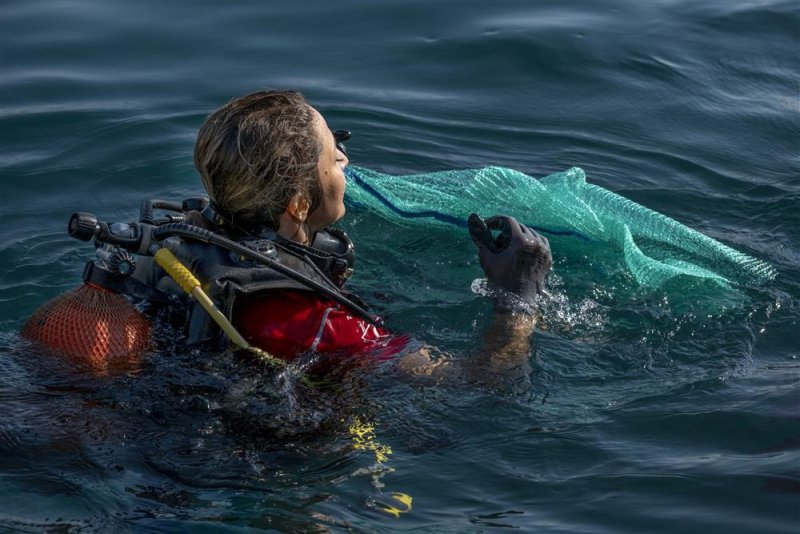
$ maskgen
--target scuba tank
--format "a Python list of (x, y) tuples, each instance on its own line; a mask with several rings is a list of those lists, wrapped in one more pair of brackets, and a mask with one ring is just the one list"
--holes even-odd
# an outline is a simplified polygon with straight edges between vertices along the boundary
[[(151, 323), (125, 296), (131, 296), (164, 303), (176, 303), (177, 297), (158, 290), (134, 276), (137, 256), (154, 256), (169, 237), (178, 237), (185, 241), (195, 241), (222, 248), (229, 253), (252, 263), (269, 269), (298, 284), (348, 307), (355, 315), (374, 325), (379, 321), (339, 289), (352, 270), (352, 265), (339, 265), (323, 253), (319, 258), (311, 251), (292, 250), (291, 244), (275, 242), (277, 246), (308, 264), (306, 273), (292, 268), (260, 248), (233, 241), (219, 234), (184, 222), (189, 211), (200, 212), (210, 206), (207, 198), (191, 198), (180, 203), (150, 199), (142, 203), (139, 222), (125, 223), (100, 222), (94, 215), (80, 212), (73, 214), (69, 221), (68, 232), (70, 236), (83, 241), (93, 241), (96, 248), (96, 258), (87, 264), (83, 274), (84, 284), (42, 305), (29, 319), (22, 330), (21, 334), (55, 352), (87, 365), (97, 371), (105, 371), (117, 365), (137, 360), (150, 346)], [(323, 260), (335, 276), (326, 278), (310, 276)], [(333, 239), (331, 244), (319, 243), (322, 249), (339, 243), (337, 233), (328, 229), (319, 239)], [(347, 237), (345, 250), (352, 256), (352, 245)], [(165, 210), (167, 214), (156, 218), (154, 210)]]
[[(134, 231), (130, 225), (99, 223), (93, 214), (76, 213), (71, 216), (68, 226), (68, 235), (83, 241), (94, 239), (96, 258), (86, 264), (83, 274), (83, 284), (45, 303), (33, 313), (21, 330), (22, 336), (38, 343), (48, 349), (99, 372), (135, 363), (151, 345), (152, 322), (135, 308), (125, 295), (147, 293), (146, 288), (132, 291), (134, 283), (131, 277), (136, 268), (136, 260), (129, 250)], [(153, 207), (182, 208), (171, 204), (150, 201), (143, 204), (141, 222), (153, 224)], [(181, 221), (183, 216), (169, 215), (169, 222)], [(127, 237), (130, 243), (115, 243)]]
[(98, 372), (104, 372), (113, 367), (134, 363), (149, 346), (151, 326), (150, 321), (145, 317), (122, 295), (89, 282), (85, 283), (45, 303), (30, 317), (20, 333), (25, 337), (40, 343), (49, 349), (86, 365)]
[(84, 284), (45, 303), (30, 317), (20, 333), (25, 337), (37, 342), (55, 352), (87, 365), (96, 371), (105, 371), (117, 364), (134, 363), (149, 346), (151, 327), (150, 321), (129, 302), (116, 286), (135, 270), (135, 261), (129, 252), (117, 247), (105, 245), (97, 249), (97, 259), (87, 264), (84, 270)]

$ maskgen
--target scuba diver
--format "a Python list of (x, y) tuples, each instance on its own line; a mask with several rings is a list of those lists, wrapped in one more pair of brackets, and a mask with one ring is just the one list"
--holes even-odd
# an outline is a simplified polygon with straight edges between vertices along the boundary
[[(77, 218), (70, 222), (71, 235), (83, 233), (82, 239), (114, 239), (136, 255), (135, 271), (116, 291), (166, 305), (181, 317), (188, 347), (202, 345), (223, 349), (229, 344), (221, 329), (196, 299), (187, 298), (176, 281), (155, 262), (148, 248), (151, 241), (169, 250), (201, 281), (208, 296), (248, 343), (288, 362), (302, 354), (314, 354), (316, 369), (330, 368), (346, 361), (379, 361), (396, 358), (398, 369), (411, 375), (436, 376), (457, 367), (445, 358), (432, 358), (430, 349), (412, 345), (408, 336), (395, 335), (368, 311), (366, 304), (343, 287), (353, 271), (356, 252), (346, 232), (331, 226), (344, 217), (345, 169), (349, 162), (344, 143), (351, 133), (341, 130), (331, 132), (323, 116), (296, 91), (262, 91), (235, 98), (209, 116), (199, 131), (193, 157), (208, 198), (192, 199), (176, 206), (169, 203), (143, 204), (141, 224), (128, 227)], [(507, 373), (512, 369), (527, 371), (531, 336), (535, 325), (536, 298), (553, 263), (548, 241), (509, 216), (494, 216), (485, 220), (473, 213), (467, 222), (494, 300), (495, 319), (485, 336), (485, 346), (469, 364), (478, 376)], [(181, 213), (156, 221), (152, 209), (165, 207)], [(83, 277), (90, 283), (101, 270), (90, 265)], [(114, 236), (114, 232), (136, 234), (137, 239)], [(125, 258), (105, 263), (124, 264)]]

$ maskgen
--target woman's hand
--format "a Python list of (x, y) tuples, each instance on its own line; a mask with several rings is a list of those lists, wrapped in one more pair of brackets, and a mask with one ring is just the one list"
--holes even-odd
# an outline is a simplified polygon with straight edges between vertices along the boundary
[[(509, 216), (497, 215), (484, 220), (474, 213), (468, 219), (470, 233), (479, 250), (480, 264), (487, 276), (491, 288), (498, 292), (495, 296), (495, 310), (499, 312), (523, 312), (533, 314), (535, 297), (543, 288), (546, 275), (551, 269), (553, 261), (548, 241), (529, 228), (519, 224), (515, 219)], [(491, 230), (499, 230), (500, 234), (495, 238), (492, 234)]]
[[(530, 338), (535, 326), (534, 307), (536, 295), (542, 290), (545, 278), (552, 266), (552, 257), (547, 239), (508, 216), (494, 216), (485, 221), (475, 214), (469, 216), (469, 231), (479, 250), (480, 263), (495, 294), (495, 320), (485, 334), (483, 345), (471, 359), (462, 361), (445, 358), (431, 358), (430, 349), (425, 348), (404, 356), (397, 367), (403, 374), (417, 378), (423, 377), (436, 379), (457, 376), (496, 388), (515, 391), (529, 390), (530, 361)], [(500, 230), (496, 239), (491, 230)]]

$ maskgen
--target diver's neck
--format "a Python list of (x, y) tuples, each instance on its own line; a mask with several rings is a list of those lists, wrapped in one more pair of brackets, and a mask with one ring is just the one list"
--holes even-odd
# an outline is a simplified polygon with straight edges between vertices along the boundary
[(280, 236), (288, 240), (296, 242), (306, 246), (310, 245), (312, 241), (314, 232), (313, 233), (306, 222), (299, 222), (289, 217), (281, 217), (279, 228), (276, 233)]

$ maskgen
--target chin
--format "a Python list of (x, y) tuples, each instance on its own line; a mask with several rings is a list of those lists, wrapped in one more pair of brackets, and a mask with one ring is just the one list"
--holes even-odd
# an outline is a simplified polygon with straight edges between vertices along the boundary
[(344, 206), (342, 206), (340, 210), (338, 212), (336, 218), (329, 224), (334, 224), (340, 221), (346, 214), (346, 210)]

